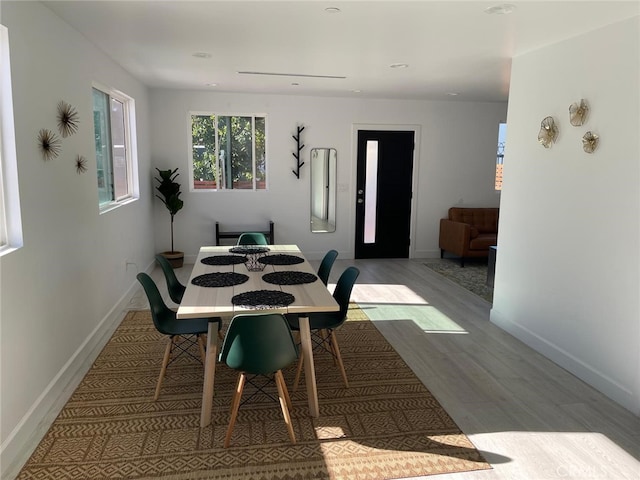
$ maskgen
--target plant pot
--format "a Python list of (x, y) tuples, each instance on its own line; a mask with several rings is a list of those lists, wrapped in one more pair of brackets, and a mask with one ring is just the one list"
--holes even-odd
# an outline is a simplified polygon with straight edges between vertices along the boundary
[(168, 251), (166, 252), (162, 252), (161, 255), (167, 259), (173, 268), (179, 268), (183, 266), (184, 258), (184, 253), (177, 251), (172, 252)]

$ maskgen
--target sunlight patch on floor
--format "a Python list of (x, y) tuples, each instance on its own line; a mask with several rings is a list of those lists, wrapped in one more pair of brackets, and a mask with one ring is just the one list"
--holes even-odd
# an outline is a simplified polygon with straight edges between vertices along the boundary
[(467, 334), (468, 332), (461, 327), (449, 317), (441, 312), (436, 308), (430, 305), (382, 304), (368, 304), (358, 303), (360, 307), (370, 320), (374, 321), (411, 321), (423, 331), (427, 333)]
[(454, 321), (435, 307), (420, 295), (405, 285), (393, 284), (356, 284), (352, 292), (351, 301), (356, 302), (371, 321), (411, 321), (423, 331), (429, 333), (464, 334), (468, 333)]
[(402, 304), (428, 304), (428, 301), (405, 285), (393, 284), (367, 284), (355, 283), (350, 300), (359, 303), (391, 304), (395, 305)]
[[(625, 474), (635, 467), (640, 471), (640, 464), (635, 457), (604, 434), (595, 432), (531, 431), (521, 431), (514, 430), (485, 433), (470, 434), (469, 438), (484, 456), (501, 478), (530, 478), (565, 479), (574, 480), (631, 478)], [(508, 451), (509, 457), (496, 453)], [(520, 445), (515, 450), (512, 445)], [(534, 463), (531, 458), (539, 459)]]

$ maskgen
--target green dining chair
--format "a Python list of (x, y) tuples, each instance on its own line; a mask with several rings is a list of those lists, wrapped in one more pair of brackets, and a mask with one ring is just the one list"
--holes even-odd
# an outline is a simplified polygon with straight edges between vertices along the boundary
[(233, 317), (230, 323), (221, 348), (220, 361), (235, 370), (239, 371), (238, 381), (232, 401), (229, 424), (224, 442), (225, 449), (229, 446), (241, 402), (244, 386), (246, 382), (268, 395), (262, 388), (262, 385), (253, 381), (257, 377), (273, 377), (275, 381), (280, 405), (289, 436), (292, 442), (296, 442), (289, 412), (291, 402), (281, 369), (295, 362), (298, 357), (297, 348), (287, 321), (282, 314), (241, 314)]
[(180, 283), (175, 274), (175, 272), (169, 261), (162, 255), (159, 254), (154, 257), (162, 269), (164, 274), (169, 295), (172, 301), (177, 304), (181, 303), (186, 287)]
[[(176, 312), (167, 307), (153, 279), (145, 273), (139, 273), (136, 277), (143, 287), (150, 305), (152, 319), (155, 327), (160, 333), (170, 338), (165, 350), (160, 373), (155, 390), (154, 400), (158, 400), (162, 382), (169, 364), (176, 360), (180, 355), (185, 354), (204, 363), (205, 353), (205, 340), (209, 322), (216, 322), (219, 332), (221, 327), (221, 321), (219, 317), (188, 319), (176, 319)], [(191, 347), (197, 343), (199, 347), (201, 360), (190, 352)]]
[(237, 242), (237, 245), (268, 245), (269, 243), (267, 239), (266, 235), (260, 232), (245, 232), (240, 235)]
[[(333, 265), (339, 253), (335, 250), (331, 250), (326, 253), (321, 262), (317, 271), (317, 275), (324, 285), (327, 286), (330, 273)], [(285, 317), (289, 320), (290, 317), (294, 317), (297, 319), (297, 314), (285, 314)], [(298, 325), (294, 323), (288, 322), (292, 325)]]
[[(321, 347), (332, 354), (340, 370), (345, 386), (349, 386), (347, 377), (341, 355), (335, 330), (339, 328), (346, 320), (351, 293), (360, 271), (356, 267), (350, 266), (341, 274), (336, 285), (333, 296), (340, 307), (339, 311), (313, 313), (309, 314), (309, 322), (314, 350)], [(287, 314), (286, 318), (292, 331), (300, 331), (298, 316)], [(304, 357), (301, 353), (298, 364), (293, 390), (297, 389), (304, 361)]]
[(327, 252), (323, 258), (319, 266), (317, 273), (318, 278), (327, 286), (330, 273), (333, 265), (338, 255), (337, 251), (332, 249)]

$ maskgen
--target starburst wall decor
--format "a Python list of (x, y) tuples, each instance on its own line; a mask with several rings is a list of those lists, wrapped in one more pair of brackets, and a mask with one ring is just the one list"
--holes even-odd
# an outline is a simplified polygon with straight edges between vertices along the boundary
[(76, 167), (76, 170), (78, 174), (84, 173), (87, 171), (86, 158), (83, 156), (78, 154), (76, 157), (75, 163)]
[(46, 161), (56, 158), (60, 154), (61, 148), (61, 143), (59, 137), (55, 133), (48, 129), (40, 129), (37, 140), (39, 145), (39, 148), (44, 159)]
[(78, 113), (74, 107), (64, 101), (59, 101), (57, 108), (57, 112), (58, 128), (63, 138), (65, 138), (77, 132), (79, 122)]

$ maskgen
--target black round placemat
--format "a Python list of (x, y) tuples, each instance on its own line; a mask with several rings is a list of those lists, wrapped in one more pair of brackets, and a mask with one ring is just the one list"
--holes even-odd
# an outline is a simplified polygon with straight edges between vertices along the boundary
[(200, 275), (194, 278), (191, 283), (197, 286), (208, 287), (225, 287), (237, 285), (244, 283), (250, 278), (247, 275), (233, 272), (221, 272), (219, 273), (212, 273)]
[(282, 254), (276, 254), (274, 255), (267, 255), (262, 257), (258, 259), (258, 261), (265, 264), (274, 265), (292, 265), (301, 263), (305, 262), (303, 258), (292, 255)]
[(257, 290), (246, 292), (233, 296), (231, 300), (234, 305), (257, 308), (265, 308), (284, 307), (289, 305), (295, 301), (295, 297), (291, 294), (277, 290)]
[(237, 246), (229, 249), (229, 252), (234, 253), (245, 254), (243, 255), (252, 254), (265, 253), (270, 251), (269, 247), (253, 246)]
[(202, 259), (201, 262), (208, 265), (231, 265), (245, 263), (247, 259), (242, 255), (220, 255), (218, 256), (210, 256)]
[(297, 285), (301, 284), (312, 283), (317, 280), (317, 276), (311, 273), (295, 271), (280, 271), (268, 273), (262, 276), (263, 280), (269, 283), (280, 285)]

